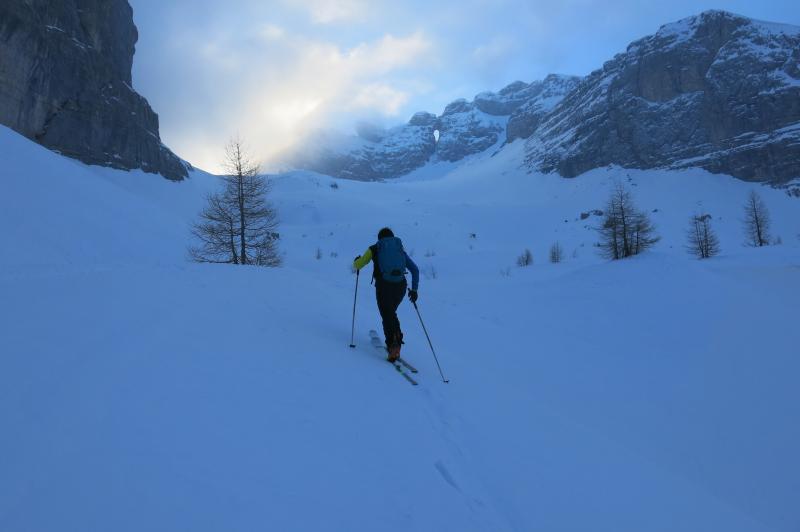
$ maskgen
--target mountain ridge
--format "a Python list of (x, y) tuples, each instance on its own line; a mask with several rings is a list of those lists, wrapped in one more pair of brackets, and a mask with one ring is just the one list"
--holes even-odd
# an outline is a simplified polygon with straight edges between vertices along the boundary
[[(357, 180), (391, 179), (437, 161), (457, 162), (476, 154), (522, 138), (526, 144), (525, 164), (528, 170), (574, 177), (596, 168), (611, 165), (640, 169), (697, 167), (749, 181), (760, 181), (780, 185), (800, 176), (800, 27), (752, 19), (721, 10), (710, 10), (663, 25), (654, 33), (636, 40), (586, 77), (555, 75), (530, 83), (515, 81), (497, 92), (481, 92), (471, 101), (460, 99), (449, 103), (441, 115), (419, 112), (405, 125), (390, 129), (380, 140), (348, 150), (327, 143), (305, 144), (289, 158), (289, 166)], [(403, 137), (413, 139), (404, 151)]]
[(800, 27), (759, 22), (716, 9), (663, 26), (656, 33), (636, 41), (585, 78), (547, 118), (527, 141), (526, 165), (533, 171), (554, 172), (572, 178), (591, 169), (611, 164), (639, 169), (700, 167), (746, 180), (784, 183), (800, 175), (800, 40)]

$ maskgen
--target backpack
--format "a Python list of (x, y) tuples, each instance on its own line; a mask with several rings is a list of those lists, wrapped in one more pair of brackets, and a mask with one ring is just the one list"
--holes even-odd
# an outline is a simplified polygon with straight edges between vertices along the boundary
[(379, 276), (385, 281), (393, 283), (398, 283), (405, 280), (406, 263), (405, 254), (401, 240), (396, 237), (387, 237), (379, 240), (375, 246), (375, 250), (377, 255), (375, 278)]

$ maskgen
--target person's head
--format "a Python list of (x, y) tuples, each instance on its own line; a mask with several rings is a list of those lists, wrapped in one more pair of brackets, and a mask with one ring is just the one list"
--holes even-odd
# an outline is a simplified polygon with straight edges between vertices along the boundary
[(394, 237), (394, 234), (390, 228), (386, 227), (384, 227), (379, 231), (378, 236), (379, 241), (380, 239), (390, 237)]

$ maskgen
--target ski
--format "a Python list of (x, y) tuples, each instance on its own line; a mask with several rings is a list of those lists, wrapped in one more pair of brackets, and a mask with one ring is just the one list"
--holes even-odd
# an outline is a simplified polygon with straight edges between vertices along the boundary
[[(387, 360), (408, 382), (415, 386), (419, 383), (409, 375), (403, 368), (406, 367), (413, 373), (417, 373), (417, 370), (407, 362), (401, 358), (393, 362)], [(387, 351), (386, 347), (381, 341), (376, 331), (372, 330), (369, 332), (371, 339), (371, 344), (385, 355)]]
[[(369, 333), (371, 340), (372, 345), (378, 349), (386, 351), (385, 345), (381, 341), (376, 330), (370, 330)], [(401, 357), (396, 361), (413, 373), (418, 373), (418, 370), (407, 361)]]
[(396, 362), (390, 362), (399, 373), (412, 385), (417, 386), (418, 382), (411, 377), (407, 372), (403, 370), (402, 366)]
[(399, 364), (400, 363), (413, 373), (418, 373), (418, 370), (404, 359), (402, 357), (398, 359)]

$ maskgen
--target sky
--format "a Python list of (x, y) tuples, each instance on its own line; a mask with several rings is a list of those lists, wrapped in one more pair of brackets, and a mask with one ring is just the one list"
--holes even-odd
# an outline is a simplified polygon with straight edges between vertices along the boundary
[(280, 152), (301, 141), (307, 132), (324, 127), (352, 133), (357, 123), (365, 121), (387, 127), (405, 122), (418, 110), (440, 114), (446, 104), (458, 98), (472, 99), (479, 92), (499, 89), (516, 80), (533, 81), (552, 73), (585, 75), (598, 68), (634, 40), (655, 32), (661, 25), (710, 9), (723, 9), (754, 18), (800, 25), (800, 2), (789, 0), (674, 1), (666, 2), (564, 0), (559, 2), (532, 0), (391, 1), (379, 0), (130, 0), (139, 34), (133, 72), (134, 85), (159, 115), (162, 141), (180, 156), (200, 168), (219, 173), (226, 142), (237, 134), (268, 169)]

